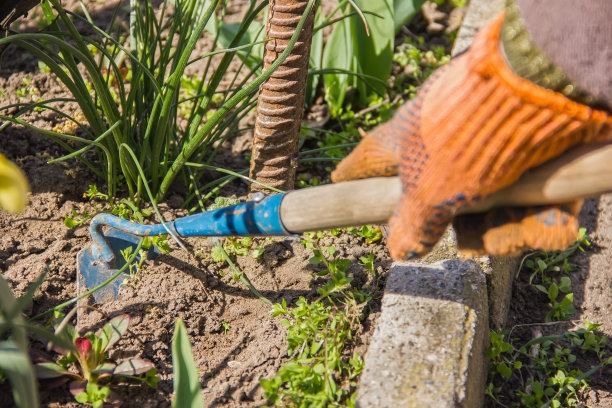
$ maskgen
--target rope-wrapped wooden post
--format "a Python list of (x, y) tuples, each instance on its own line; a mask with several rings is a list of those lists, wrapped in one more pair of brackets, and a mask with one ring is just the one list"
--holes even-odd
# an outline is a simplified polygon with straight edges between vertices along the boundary
[[(313, 8), (291, 53), (284, 62), (260, 88), (255, 125), (250, 171), (250, 177), (264, 184), (283, 190), (293, 189), (298, 157), (298, 146), (300, 126), (303, 113), (304, 99), (313, 29), (315, 9)], [(308, 4), (308, 0), (270, 0), (266, 31), (266, 38), (272, 39), (266, 43), (263, 62), (264, 71), (282, 53), (294, 32), (298, 23)], [(251, 192), (268, 190), (253, 182)]]

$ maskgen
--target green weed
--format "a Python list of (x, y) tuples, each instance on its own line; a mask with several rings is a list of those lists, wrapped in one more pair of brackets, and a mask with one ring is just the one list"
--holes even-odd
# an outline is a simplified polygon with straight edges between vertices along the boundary
[(396, 47), (393, 57), (393, 61), (398, 65), (398, 71), (394, 78), (393, 89), (402, 94), (408, 94), (409, 99), (415, 95), (417, 89), (436, 69), (450, 61), (450, 56), (443, 47), (436, 46), (431, 49), (425, 49), (425, 41), (423, 37), (419, 37), (415, 39), (406, 36), (405, 42)]
[[(599, 369), (612, 363), (612, 356), (607, 355), (604, 346), (608, 339), (597, 329), (600, 325), (584, 320), (584, 327), (561, 334), (536, 338), (520, 346), (515, 346), (516, 340), (505, 340), (505, 334), (492, 331), (490, 334), (491, 344), (485, 355), (490, 359), (489, 380), (485, 394), (500, 406), (543, 407), (572, 407), (579, 406), (585, 392), (589, 390), (588, 378)], [(565, 251), (557, 251), (548, 253), (539, 251), (528, 255), (522, 260), (521, 268), (529, 273), (529, 283), (540, 292), (547, 296), (549, 309), (545, 318), (546, 322), (569, 319), (576, 312), (571, 291), (571, 279), (564, 275), (574, 270), (575, 265), (569, 262), (569, 257), (590, 244), (586, 231), (581, 228), (579, 239)], [(595, 355), (599, 363), (584, 373), (576, 365), (577, 355), (590, 355)], [(510, 392), (503, 387), (511, 379), (520, 383), (520, 387)], [(512, 401), (501, 401), (508, 398)]]
[(75, 346), (70, 349), (55, 348), (62, 356), (57, 362), (47, 361), (34, 365), (36, 374), (39, 379), (50, 379), (67, 378), (70, 382), (70, 390), (77, 402), (90, 404), (95, 407), (102, 407), (105, 402), (110, 402), (111, 390), (108, 384), (113, 379), (127, 379), (136, 380), (155, 388), (160, 379), (157, 377), (154, 365), (150, 361), (139, 358), (133, 358), (117, 363), (109, 360), (108, 352), (119, 340), (126, 331), (129, 325), (129, 315), (121, 315), (112, 319), (97, 333), (90, 332), (80, 335), (71, 324), (58, 323), (58, 327), (63, 327), (60, 332), (63, 339)]
[[(576, 313), (577, 311), (573, 305), (573, 293), (570, 293), (571, 287), (571, 282), (569, 278), (565, 276), (562, 276), (559, 284), (552, 282), (548, 288), (542, 285), (533, 285), (539, 290), (548, 296), (550, 303), (549, 302), (550, 309), (546, 316), (545, 320), (546, 322), (562, 320), (568, 320), (572, 314)], [(559, 302), (558, 298), (559, 294), (563, 296)]]
[(378, 227), (373, 226), (369, 225), (366, 225), (359, 228), (349, 228), (349, 232), (354, 235), (362, 238), (369, 244), (375, 243), (381, 240), (383, 235), (382, 234), (382, 230)]
[[(108, 212), (127, 220), (143, 223), (145, 219), (151, 217), (152, 211), (148, 209), (138, 207), (130, 200), (124, 198), (119, 200), (112, 198), (107, 194), (100, 192), (96, 185), (89, 185), (89, 189), (83, 194), (83, 197), (103, 204), (96, 212)], [(72, 229), (83, 225), (91, 219), (96, 214), (85, 211), (78, 211), (73, 208), (69, 214), (65, 214), (64, 223), (67, 227)]]
[(211, 250), (211, 259), (215, 262), (225, 262), (225, 255), (246, 256), (250, 255), (252, 258), (257, 259), (261, 257), (265, 251), (265, 247), (256, 244), (252, 237), (228, 237), (223, 240), (223, 244), (214, 246)]
[(2, 378), (6, 378), (10, 381), (15, 405), (20, 408), (39, 407), (39, 401), (37, 385), (35, 378), (33, 366), (29, 356), (29, 346), (28, 335), (34, 335), (57, 346), (69, 349), (74, 348), (74, 345), (39, 325), (25, 319), (23, 315), (24, 311), (31, 302), (36, 292), (45, 279), (47, 272), (45, 272), (34, 282), (30, 285), (22, 297), (16, 298), (8, 283), (2, 275), (0, 275), (0, 371)]
[[(504, 334), (493, 331), (490, 333), (491, 345), (487, 350), (486, 355), (490, 360), (489, 379), (485, 394), (500, 406), (525, 407), (572, 407), (579, 406), (585, 392), (589, 390), (588, 378), (599, 369), (612, 363), (612, 357), (606, 355), (602, 347), (607, 341), (607, 337), (602, 335), (597, 324), (593, 324), (586, 320), (583, 328), (556, 335), (536, 338), (519, 347), (515, 346), (513, 341), (506, 342)], [(585, 372), (576, 367), (577, 354), (582, 356), (594, 353), (599, 363)], [(501, 393), (503, 385), (512, 378), (522, 385), (513, 391), (512, 401), (502, 401)]]
[[(301, 296), (293, 308), (289, 308), (285, 300), (272, 306), (272, 317), (282, 317), (281, 324), (287, 328), (288, 354), (290, 360), (279, 369), (274, 377), (260, 381), (266, 397), (275, 406), (337, 406), (341, 404), (350, 407), (355, 406), (357, 395), (355, 390), (357, 384), (356, 379), (363, 369), (363, 359), (356, 353), (347, 356), (346, 350), (350, 344), (354, 332), (359, 325), (365, 308), (373, 298), (372, 287), (357, 288), (351, 285), (352, 278), (346, 275), (346, 271), (352, 265), (350, 260), (337, 257), (337, 252), (334, 246), (320, 247), (317, 241), (326, 233), (315, 232), (304, 235), (303, 242), (306, 248), (312, 250), (313, 255), (309, 263), (323, 267), (317, 276), (330, 278), (316, 290), (320, 296), (312, 302)], [(373, 254), (361, 260), (368, 270), (373, 271)]]

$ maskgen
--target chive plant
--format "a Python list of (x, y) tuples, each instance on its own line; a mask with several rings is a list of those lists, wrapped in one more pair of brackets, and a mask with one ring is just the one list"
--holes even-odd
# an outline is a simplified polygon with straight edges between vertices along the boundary
[[(107, 31), (97, 27), (82, 4), (83, 16), (63, 10), (59, 0), (43, 0), (42, 7), (49, 26), (43, 33), (13, 33), (0, 40), (0, 46), (15, 44), (42, 61), (71, 94), (72, 98), (60, 100), (77, 102), (88, 123), (80, 123), (76, 118), (55, 108), (56, 99), (0, 107), (1, 130), (10, 123), (22, 125), (40, 132), (59, 143), (69, 153), (51, 162), (56, 162), (76, 157), (107, 182), (108, 195), (113, 198), (123, 185), (136, 202), (149, 199), (153, 203), (162, 201), (176, 178), (197, 191), (202, 171), (210, 166), (186, 168), (190, 162), (210, 164), (221, 143), (236, 132), (238, 123), (255, 105), (255, 97), (259, 86), (289, 55), (308, 13), (315, 2), (311, 0), (289, 45), (272, 66), (261, 73), (261, 67), (255, 67), (239, 78), (238, 73), (229, 74), (228, 69), (237, 52), (247, 52), (258, 43), (245, 43), (244, 39), (252, 22), (267, 5), (267, 1), (250, 1), (244, 17), (228, 47), (218, 48), (218, 33), (214, 37), (212, 48), (206, 55), (191, 57), (197, 42), (208, 25), (222, 26), (224, 22), (215, 16), (215, 11), (225, 5), (219, 0), (164, 0), (157, 13), (151, 1), (130, 0), (129, 40), (125, 41), (117, 23), (118, 6)], [(76, 123), (81, 130), (77, 137), (39, 128), (21, 119), (23, 113), (42, 109), (52, 110), (65, 120)], [(200, 59), (208, 59), (195, 97), (181, 99), (181, 85), (187, 66)], [(84, 37), (77, 31), (76, 22), (90, 27), (96, 35)], [(190, 107), (188, 116), (180, 118), (181, 104)], [(97, 161), (83, 155), (91, 148), (97, 153)], [(212, 64), (212, 55), (223, 54), (218, 64)], [(229, 77), (230, 88), (223, 88), (221, 82)]]

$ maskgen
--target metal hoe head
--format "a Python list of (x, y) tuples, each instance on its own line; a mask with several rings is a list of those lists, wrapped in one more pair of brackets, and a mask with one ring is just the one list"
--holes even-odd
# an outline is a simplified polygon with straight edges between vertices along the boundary
[[(141, 237), (118, 230), (110, 227), (104, 234), (104, 239), (108, 248), (112, 251), (113, 259), (109, 261), (102, 260), (100, 257), (95, 255), (91, 245), (81, 250), (77, 256), (77, 293), (80, 295), (100, 285), (108, 280), (126, 265), (126, 261), (120, 252), (129, 247), (135, 250), (141, 238)], [(126, 270), (106, 285), (93, 293), (95, 303), (112, 301), (116, 299), (119, 291), (119, 287), (125, 278), (129, 277), (129, 269)], [(149, 249), (145, 249), (146, 259), (153, 259), (159, 255), (159, 251), (152, 245)], [(142, 259), (140, 253), (137, 258), (138, 262)]]
[[(203, 236), (287, 235), (280, 218), (279, 210), (283, 195), (279, 194), (261, 200), (242, 203), (185, 217), (163, 224), (140, 224), (128, 221), (107, 213), (99, 213), (91, 220), (90, 231), (93, 244), (79, 252), (77, 259), (77, 282), (79, 295), (99, 286), (113, 277), (127, 263), (121, 252), (130, 246), (134, 251), (142, 237), (153, 236), (170, 233), (176, 237)], [(115, 300), (122, 281), (129, 275), (125, 273), (118, 276), (111, 282), (93, 293), (96, 303)], [(160, 253), (152, 246), (143, 253), (148, 260), (154, 258)], [(140, 253), (137, 262), (142, 260)]]

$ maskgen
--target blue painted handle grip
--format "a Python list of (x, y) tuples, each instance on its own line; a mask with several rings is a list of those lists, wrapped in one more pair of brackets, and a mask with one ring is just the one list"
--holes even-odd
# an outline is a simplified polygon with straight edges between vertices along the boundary
[(280, 218), (280, 205), (285, 194), (276, 194), (257, 202), (253, 201), (242, 203), (227, 207), (188, 216), (165, 224), (144, 225), (131, 222), (107, 213), (98, 214), (92, 219), (90, 230), (93, 241), (92, 252), (95, 258), (108, 262), (112, 261), (115, 255), (107, 242), (102, 230), (105, 225), (137, 236), (151, 236), (165, 234), (169, 230), (183, 237), (192, 236), (223, 236), (284, 235), (288, 234)]
[(265, 198), (258, 202), (250, 201), (219, 209), (196, 214), (178, 219), (172, 223), (180, 236), (221, 236), (274, 235), (288, 235), (280, 218), (280, 204), (285, 194), (278, 194)]

